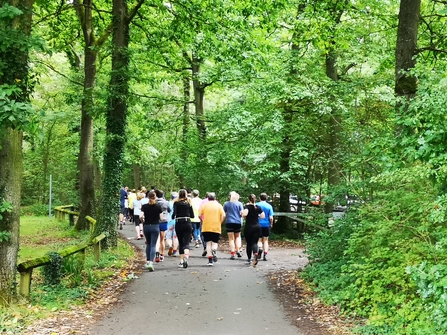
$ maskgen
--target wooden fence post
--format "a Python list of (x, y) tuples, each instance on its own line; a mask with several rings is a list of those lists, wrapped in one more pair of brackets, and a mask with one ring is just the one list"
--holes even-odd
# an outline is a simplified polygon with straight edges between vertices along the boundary
[(101, 246), (101, 241), (97, 241), (99, 242), (93, 244), (94, 261), (97, 262), (100, 260)]
[(27, 297), (30, 295), (31, 281), (32, 276), (33, 268), (29, 268), (31, 269), (28, 269), (24, 272), (20, 272), (20, 278), (19, 289), (19, 293), (24, 296)]

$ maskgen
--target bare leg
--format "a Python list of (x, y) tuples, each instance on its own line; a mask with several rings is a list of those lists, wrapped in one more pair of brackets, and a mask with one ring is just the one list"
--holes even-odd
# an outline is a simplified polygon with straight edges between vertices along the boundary
[(235, 233), (231, 232), (228, 232), (228, 237), (230, 249), (231, 253), (234, 254), (235, 250)]

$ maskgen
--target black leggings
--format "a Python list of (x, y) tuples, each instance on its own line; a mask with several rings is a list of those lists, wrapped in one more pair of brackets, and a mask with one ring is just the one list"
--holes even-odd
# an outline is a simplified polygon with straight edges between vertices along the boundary
[(246, 241), (247, 245), (246, 247), (246, 251), (248, 259), (251, 259), (252, 255), (258, 252), (258, 241), (261, 235), (261, 228), (259, 224), (254, 225), (246, 224), (244, 230), (244, 234)]
[(183, 220), (179, 222), (177, 221), (175, 225), (175, 229), (179, 243), (179, 254), (185, 254), (184, 250), (187, 249), (189, 250), (189, 245), (191, 237), (192, 226), (190, 221), (188, 220)]

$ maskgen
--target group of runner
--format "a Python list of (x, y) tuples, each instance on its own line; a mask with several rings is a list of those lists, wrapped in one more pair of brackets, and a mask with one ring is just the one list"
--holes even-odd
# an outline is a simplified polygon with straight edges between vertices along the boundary
[(119, 228), (121, 229), (127, 219), (135, 224), (136, 239), (146, 238), (146, 268), (150, 271), (154, 271), (154, 263), (163, 262), (166, 249), (169, 256), (180, 256), (179, 267), (186, 269), (189, 265), (190, 243), (194, 242), (196, 248), (203, 247), (202, 256), (208, 258), (208, 265), (212, 267), (217, 260), (216, 252), (221, 234), (221, 228), (224, 221), (231, 251), (230, 259), (242, 258), (241, 249), (242, 245), (241, 234), (243, 228), (246, 242), (247, 263), (256, 266), (260, 258), (267, 262), (269, 246), (268, 240), (273, 222), (273, 208), (267, 201), (267, 194), (261, 193), (259, 202), (254, 194), (249, 196), (248, 201), (244, 206), (239, 200), (240, 196), (235, 191), (230, 192), (228, 200), (222, 206), (217, 200), (214, 192), (207, 192), (205, 199), (200, 199), (198, 190), (182, 189), (177, 192), (171, 192), (170, 201), (165, 200), (164, 192), (153, 187), (148, 191), (143, 187), (137, 192), (123, 187), (120, 191), (120, 205)]

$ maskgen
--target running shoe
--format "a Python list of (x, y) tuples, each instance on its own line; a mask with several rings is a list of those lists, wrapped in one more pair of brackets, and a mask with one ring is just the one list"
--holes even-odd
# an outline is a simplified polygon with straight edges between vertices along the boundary
[(258, 262), (258, 257), (257, 259), (256, 254), (252, 263), (253, 267), (257, 267), (256, 266)]
[(177, 256), (177, 250), (173, 250), (172, 256), (175, 257)]
[(202, 258), (203, 257), (207, 256), (207, 252), (205, 249), (202, 254)]
[(212, 250), (212, 256), (213, 262), (217, 262), (217, 259), (216, 250)]
[(156, 252), (155, 261), (155, 262), (159, 263), (157, 262), (160, 262), (160, 253), (158, 252)]
[(242, 255), (240, 251), (236, 251), (236, 254), (239, 259), (240, 257), (241, 259)]
[(153, 272), (154, 271), (154, 267), (153, 264), (147, 263), (146, 264), (146, 268), (147, 268), (149, 272)]
[(263, 259), (265, 261), (269, 260), (268, 259), (268, 258), (267, 254), (264, 254)]
[(257, 258), (260, 259), (261, 259), (263, 251), (264, 250), (260, 248), (259, 247), (258, 254)]
[(209, 258), (207, 265), (208, 266), (213, 266), (213, 259), (211, 258)]
[(119, 229), (122, 230), (123, 229), (123, 225), (121, 221), (119, 224)]
[(180, 261), (178, 265), (178, 267), (183, 268), (184, 266), (183, 262), (184, 263), (183, 261)]
[(164, 256), (162, 253), (160, 256), (160, 262), (163, 262), (164, 260)]
[(188, 266), (188, 258), (184, 258), (183, 263), (183, 268), (185, 268), (185, 270)]
[(236, 255), (232, 254), (231, 253), (230, 260), (235, 260), (235, 256)]
[(252, 260), (251, 259), (247, 259), (247, 264), (250, 265), (252, 264)]
[(200, 246), (200, 245), (199, 241), (196, 241), (195, 244), (195, 248), (199, 248)]
[(141, 238), (142, 237), (138, 236), (137, 235), (136, 240), (140, 240)]
[(140, 232), (140, 237), (144, 237), (143, 231), (141, 229)]
[(173, 246), (169, 247), (168, 254), (170, 256), (172, 256), (173, 252), (173, 247), (171, 247)]

